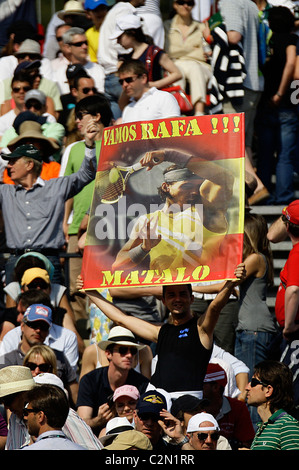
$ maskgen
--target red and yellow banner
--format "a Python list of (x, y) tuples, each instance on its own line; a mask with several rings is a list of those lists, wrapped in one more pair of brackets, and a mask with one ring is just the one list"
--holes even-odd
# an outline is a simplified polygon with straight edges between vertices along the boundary
[(84, 251), (82, 273), (85, 289), (139, 286), (216, 281), (233, 278), (236, 265), (242, 261), (244, 210), (244, 153), (244, 114), (229, 114), (197, 117), (186, 117), (146, 122), (137, 122), (106, 128), (104, 132)]

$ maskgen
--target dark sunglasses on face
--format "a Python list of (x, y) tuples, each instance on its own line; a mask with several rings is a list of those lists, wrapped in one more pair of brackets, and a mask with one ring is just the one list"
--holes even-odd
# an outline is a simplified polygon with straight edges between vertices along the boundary
[(40, 329), (42, 331), (48, 331), (49, 329), (49, 325), (44, 321), (34, 321), (32, 322), (25, 322), (25, 326), (26, 325), (30, 328), (35, 329), (33, 330)]
[(41, 410), (39, 410), (35, 408), (25, 408), (27, 407), (23, 408), (23, 416), (27, 416), (26, 417), (30, 414), (28, 413), (36, 413)]
[(56, 37), (57, 42), (63, 41), (61, 40), (63, 39), (62, 36), (57, 36), (59, 37)]
[(204, 441), (209, 437), (210, 437), (212, 441), (217, 441), (219, 438), (219, 434), (217, 433), (210, 433), (212, 434), (205, 433), (201, 432), (203, 433), (197, 433), (198, 440), (203, 441)]
[(42, 109), (42, 104), (39, 102), (35, 100), (30, 100), (25, 103), (26, 108), (29, 109), (33, 107), (34, 109), (38, 111)]
[(24, 59), (28, 57), (31, 60), (38, 60), (40, 59), (40, 55), (36, 54), (24, 53), (22, 53), (18, 55), (18, 59)]
[(32, 362), (29, 362), (25, 365), (32, 371), (34, 371), (38, 367), (41, 372), (45, 373), (50, 372), (48, 371), (52, 370), (52, 365), (50, 364), (45, 363), (41, 364), (38, 365), (38, 364)]
[(250, 386), (253, 388), (257, 386), (257, 385), (261, 385), (266, 386), (266, 384), (265, 384), (256, 378), (254, 377), (251, 379)]
[(41, 280), (35, 280), (26, 286), (30, 289), (39, 289), (37, 288), (44, 290), (48, 288), (49, 286), (45, 281)]
[(86, 45), (87, 47), (88, 43), (85, 39), (85, 41), (81, 41), (74, 43), (69, 44), (72, 46), (79, 47), (81, 47), (82, 45)]
[(82, 88), (82, 90), (83, 94), (87, 94), (91, 91), (95, 94), (97, 93), (97, 89), (94, 87), (86, 87)]
[(138, 351), (137, 348), (133, 347), (121, 346), (119, 346), (118, 350), (116, 350), (117, 353), (118, 351), (120, 355), (125, 355), (129, 352), (130, 352), (132, 356), (136, 355)]
[(140, 75), (136, 75), (138, 76), (133, 77), (135, 76), (128, 77), (121, 79), (119, 79), (120, 86), (121, 84), (122, 86), (125, 81), (128, 84), (134, 82), (138, 77), (139, 79)]
[(138, 413), (138, 417), (139, 417), (141, 421), (146, 421), (151, 420), (157, 422), (159, 420), (163, 420), (158, 414), (150, 413)]
[(25, 86), (21, 87), (13, 87), (12, 90), (14, 93), (19, 93), (21, 90), (25, 92), (27, 92), (32, 88), (29, 86)]
[(85, 111), (78, 111), (76, 114), (76, 119), (81, 120), (82, 120), (84, 116), (90, 114), (89, 112)]
[(180, 0), (176, 0), (176, 2), (178, 5), (182, 5), (186, 4), (188, 6), (193, 7), (195, 5), (194, 1), (190, 0), (192, 1)]

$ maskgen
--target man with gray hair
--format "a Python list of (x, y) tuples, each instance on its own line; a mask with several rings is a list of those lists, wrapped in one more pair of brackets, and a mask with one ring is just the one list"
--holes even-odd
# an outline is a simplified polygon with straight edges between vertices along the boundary
[[(88, 41), (84, 29), (77, 27), (72, 27), (62, 35), (62, 39), (65, 45), (66, 50), (70, 59), (70, 64), (81, 64), (88, 74), (88, 75), (94, 79), (96, 89), (100, 92), (104, 92), (104, 85), (105, 77), (104, 68), (100, 64), (90, 61), (88, 57)], [(67, 82), (66, 73), (67, 63), (65, 67), (61, 67), (59, 71), (55, 75), (55, 80), (58, 82)]]

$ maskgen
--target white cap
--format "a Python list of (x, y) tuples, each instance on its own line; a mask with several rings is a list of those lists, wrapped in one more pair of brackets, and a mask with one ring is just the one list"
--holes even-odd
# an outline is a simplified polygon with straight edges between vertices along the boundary
[[(187, 432), (207, 431), (212, 430), (218, 430), (220, 429), (218, 423), (215, 418), (211, 414), (203, 412), (201, 412), (191, 417), (188, 423), (187, 430)], [(212, 426), (201, 427), (200, 425), (204, 422), (210, 422)]]
[(140, 17), (136, 15), (132, 14), (127, 14), (129, 15), (120, 16), (120, 17), (116, 19), (116, 28), (114, 32), (110, 37), (110, 39), (116, 39), (122, 35), (126, 30), (133, 29), (137, 29), (141, 27), (142, 25), (142, 21)]

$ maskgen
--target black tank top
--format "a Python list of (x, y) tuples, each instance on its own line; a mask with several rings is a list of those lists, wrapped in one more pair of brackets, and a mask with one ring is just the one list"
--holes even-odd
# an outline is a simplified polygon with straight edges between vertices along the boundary
[(211, 355), (212, 349), (208, 350), (203, 346), (198, 335), (197, 322), (197, 318), (194, 318), (184, 324), (179, 326), (175, 326), (171, 324), (164, 324), (161, 328), (159, 333), (156, 351), (158, 358), (156, 369), (151, 379), (151, 383), (158, 388), (162, 388), (169, 392), (182, 391), (201, 391), (203, 387), (203, 382)]

